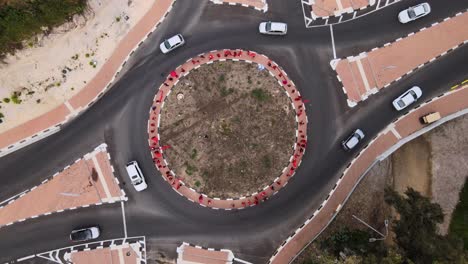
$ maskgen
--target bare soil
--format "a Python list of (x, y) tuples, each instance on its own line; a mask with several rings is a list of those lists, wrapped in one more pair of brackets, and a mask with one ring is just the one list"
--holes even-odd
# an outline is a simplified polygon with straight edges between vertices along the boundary
[(182, 181), (199, 192), (211, 197), (228, 198), (239, 197), (253, 193), (274, 181), (287, 165), (292, 154), (296, 127), (295, 118), (290, 99), (274, 77), (270, 76), (267, 70), (258, 69), (258, 65), (241, 62), (227, 61), (204, 65), (182, 78), (166, 98), (161, 114), (160, 133), (161, 144), (171, 146), (164, 153), (170, 167)]

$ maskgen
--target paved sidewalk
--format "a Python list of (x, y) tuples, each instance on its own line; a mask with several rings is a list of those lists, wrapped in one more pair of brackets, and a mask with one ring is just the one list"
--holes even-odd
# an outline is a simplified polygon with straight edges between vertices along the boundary
[(350, 13), (356, 10), (365, 8), (370, 5), (374, 5), (376, 0), (309, 0), (309, 3), (311, 3), (312, 14), (317, 17), (339, 16), (344, 13)]
[(233, 263), (234, 256), (232, 251), (223, 249), (222, 250), (208, 249), (197, 246), (192, 246), (186, 243), (184, 243), (177, 248), (178, 257), (177, 260), (177, 264), (226, 264)]
[(210, 0), (214, 3), (219, 4), (225, 3), (231, 5), (241, 5), (245, 7), (252, 7), (256, 9), (257, 10), (265, 12), (269, 9), (268, 8), (267, 0)]
[(39, 117), (19, 126), (0, 134), (0, 156), (17, 145), (21, 145), (26, 146), (32, 137), (51, 127), (61, 125), (65, 123), (86, 109), (109, 89), (115, 77), (119, 72), (123, 65), (138, 47), (138, 44), (146, 39), (149, 32), (153, 32), (159, 24), (164, 19), (166, 14), (171, 10), (174, 0), (155, 0), (154, 4), (141, 20), (135, 25), (119, 44), (116, 49), (93, 79), (76, 95), (53, 110)]
[(348, 105), (353, 106), (360, 101), (367, 99), (371, 94), (375, 94), (381, 89), (400, 79), (404, 76), (419, 68), (452, 50), (468, 42), (468, 12), (464, 13), (446, 20), (441, 23), (436, 23), (428, 29), (423, 28), (420, 32), (410, 34), (406, 37), (397, 39), (396, 42), (386, 44), (381, 48), (376, 48), (369, 52), (364, 52), (356, 56), (349, 57), (345, 59), (332, 60), (331, 64), (343, 86), (344, 91), (348, 97)]
[(269, 263), (282, 264), (291, 262), (295, 257), (308, 243), (316, 238), (328, 225), (332, 221), (356, 186), (363, 175), (376, 161), (386, 157), (386, 151), (409, 136), (410, 136), (428, 126), (423, 124), (418, 120), (421, 116), (435, 111), (439, 112), (443, 118), (461, 111), (468, 108), (468, 84), (463, 87), (452, 91), (428, 101), (391, 124), (366, 146), (354, 160), (349, 164), (332, 190), (322, 204), (305, 223), (294, 232), (278, 249), (271, 258)]
[(125, 243), (126, 244), (104, 248), (99, 248), (91, 250), (83, 251), (72, 252), (69, 258), (73, 264), (79, 264), (100, 263), (104, 264), (107, 263), (112, 264), (136, 264), (145, 263), (141, 253), (141, 246), (139, 243), (135, 243), (131, 244)]
[[(219, 209), (238, 209), (253, 206), (267, 199), (276, 193), (287, 184), (288, 180), (295, 174), (296, 169), (300, 164), (306, 148), (307, 140), (307, 125), (308, 121), (305, 112), (305, 107), (301, 95), (287, 75), (278, 65), (265, 56), (250, 51), (240, 50), (220, 50), (209, 52), (188, 60), (188, 61), (174, 70), (173, 74), (168, 76), (166, 80), (160, 87), (154, 98), (152, 109), (150, 109), (150, 119), (148, 127), (149, 141), (148, 139), (149, 147), (156, 149), (151, 152), (155, 164), (164, 179), (180, 194), (186, 197), (191, 201), (210, 208)], [(295, 110), (297, 127), (296, 134), (296, 141), (293, 154), (290, 159), (290, 163), (270, 185), (266, 186), (261, 190), (246, 197), (241, 197), (237, 199), (221, 199), (214, 197), (208, 197), (195, 191), (187, 186), (171, 171), (170, 166), (164, 158), (164, 153), (162, 148), (159, 144), (160, 138), (158, 131), (159, 127), (160, 113), (166, 97), (174, 85), (178, 83), (180, 76), (188, 75), (190, 71), (197, 68), (206, 63), (212, 63), (219, 60), (240, 60), (263, 65), (285, 90), (291, 101), (292, 108)]]
[(104, 203), (110, 203), (127, 199), (119, 186), (117, 180), (112, 173), (112, 169), (106, 148), (102, 146), (77, 161), (41, 184), (23, 193), (4, 204), (0, 204), (0, 227), (31, 218), (71, 209)]

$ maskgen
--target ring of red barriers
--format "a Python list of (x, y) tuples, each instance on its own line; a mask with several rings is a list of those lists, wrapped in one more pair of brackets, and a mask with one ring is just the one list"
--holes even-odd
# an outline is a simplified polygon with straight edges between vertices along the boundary
[[(285, 187), (289, 179), (294, 176), (297, 168), (300, 164), (306, 148), (307, 142), (307, 125), (308, 121), (305, 112), (305, 103), (308, 101), (303, 99), (293, 83), (282, 69), (274, 62), (265, 56), (251, 51), (240, 50), (218, 50), (205, 53), (188, 60), (183, 64), (172, 71), (160, 87), (154, 98), (153, 104), (150, 110), (150, 119), (148, 123), (149, 145), (154, 164), (160, 172), (165, 181), (169, 183), (173, 188), (177, 192), (191, 201), (205, 207), (216, 209), (240, 209), (256, 205), (267, 200), (281, 189)], [(164, 157), (164, 150), (171, 146), (161, 146), (159, 133), (160, 115), (161, 110), (164, 105), (165, 99), (170, 92), (171, 88), (177, 84), (180, 77), (187, 75), (193, 69), (199, 68), (202, 65), (224, 60), (243, 61), (263, 65), (285, 90), (291, 101), (292, 106), (296, 113), (296, 141), (294, 145), (294, 151), (287, 166), (283, 170), (280, 175), (270, 184), (257, 192), (245, 197), (222, 199), (214, 197), (209, 197), (191, 188), (178, 178), (172, 170)]]

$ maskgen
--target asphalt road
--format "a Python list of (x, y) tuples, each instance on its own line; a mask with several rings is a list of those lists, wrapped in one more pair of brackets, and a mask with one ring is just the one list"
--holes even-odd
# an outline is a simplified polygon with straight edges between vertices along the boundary
[[(391, 106), (392, 99), (411, 86), (416, 84), (423, 89), (423, 101), (435, 96), (464, 79), (468, 70), (468, 49), (465, 45), (397, 82), (352, 109), (347, 106), (345, 96), (329, 64), (333, 56), (329, 26), (305, 29), (300, 1), (271, 0), (266, 14), (247, 8), (212, 4), (205, 0), (177, 0), (173, 9), (165, 21), (139, 49), (113, 87), (102, 99), (58, 133), (0, 159), (0, 201), (38, 184), (103, 142), (108, 143), (117, 176), (122, 183), (127, 181), (123, 165), (130, 160), (138, 160), (149, 185), (148, 191), (136, 193), (130, 185), (124, 185), (130, 200), (124, 204), (128, 236), (146, 236), (151, 249), (163, 251), (166, 255), (175, 257), (175, 248), (183, 241), (208, 247), (231, 249), (237, 257), (256, 263), (265, 263), (277, 246), (317, 208), (342, 172), (344, 166), (351, 160), (358, 150), (348, 153), (341, 150), (338, 143), (356, 128), (362, 128), (368, 141), (389, 123), (403, 113), (394, 111)], [(268, 56), (281, 65), (295, 83), (305, 99), (311, 100), (306, 104), (309, 121), (309, 141), (304, 159), (295, 176), (281, 192), (268, 201), (252, 208), (238, 211), (211, 210), (193, 204), (173, 191), (155, 169), (148, 150), (146, 129), (149, 109), (158, 87), (169, 71), (189, 58), (206, 51), (224, 48), (240, 48), (254, 50)], [(70, 229), (96, 223), (103, 227), (103, 239), (124, 237), (121, 204), (113, 204), (55, 214), (0, 228), (0, 262), (11, 261), (20, 257), (71, 245), (68, 239)], [(408, 25), (400, 25), (395, 18), (399, 10), (419, 1), (405, 0), (359, 19), (333, 26), (337, 57), (345, 57), (366, 51), (450, 16), (468, 7), (467, 1), (430, 1), (433, 10), (430, 16)], [(268, 37), (257, 34), (258, 23), (265, 20), (284, 21), (288, 23), (288, 35), (284, 37)], [(157, 48), (161, 40), (175, 33), (183, 33), (188, 44), (169, 55), (162, 55)]]

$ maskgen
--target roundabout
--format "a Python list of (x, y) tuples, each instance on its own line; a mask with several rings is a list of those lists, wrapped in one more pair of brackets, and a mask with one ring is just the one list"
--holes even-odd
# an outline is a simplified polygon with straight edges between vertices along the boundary
[(150, 149), (154, 163), (165, 180), (180, 194), (192, 201), (211, 208), (231, 209), (249, 207), (266, 200), (280, 190), (294, 174), (301, 161), (307, 142), (307, 120), (302, 99), (294, 84), (280, 67), (266, 57), (250, 51), (236, 50), (221, 50), (199, 55), (172, 71), (157, 93), (150, 111), (150, 118), (148, 128)]

